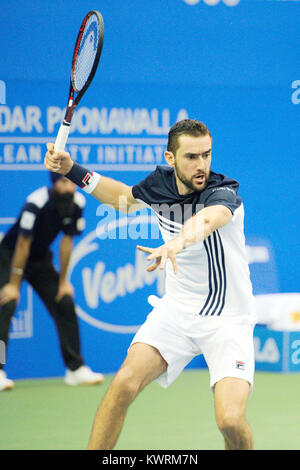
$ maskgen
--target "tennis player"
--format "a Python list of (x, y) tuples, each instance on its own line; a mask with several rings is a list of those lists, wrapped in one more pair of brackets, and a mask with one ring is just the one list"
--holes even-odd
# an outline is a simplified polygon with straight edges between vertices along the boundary
[(243, 229), (244, 211), (242, 200), (237, 193), (239, 185), (235, 180), (211, 171), (212, 138), (208, 128), (199, 121), (188, 119), (173, 124), (169, 132), (167, 149), (164, 154), (168, 166), (158, 166), (146, 179), (132, 187), (90, 171), (73, 162), (67, 152), (55, 153), (53, 144), (48, 144), (45, 165), (49, 170), (61, 173), (103, 203), (120, 210), (136, 210), (139, 204), (143, 204), (155, 211), (164, 241), (159, 248), (137, 247), (148, 254), (148, 259), (151, 263), (147, 270), (166, 269), (166, 292), (162, 299), (154, 298), (153, 309), (132, 340), (126, 359), (113, 380), (97, 411), (89, 443), (88, 449), (112, 449), (116, 443), (123, 425), (128, 407), (146, 385), (155, 380), (163, 387), (168, 387), (194, 357), (202, 353), (207, 363), (210, 375), (210, 386), (214, 394), (216, 419), (219, 429), (224, 437), (226, 449), (247, 450), (253, 449), (253, 436), (245, 416), (247, 402), (253, 386), (254, 364), (253, 331), (255, 320), (253, 297), (246, 254)]

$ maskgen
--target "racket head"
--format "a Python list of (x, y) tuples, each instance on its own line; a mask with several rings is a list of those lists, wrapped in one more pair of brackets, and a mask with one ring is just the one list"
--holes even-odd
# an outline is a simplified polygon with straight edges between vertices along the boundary
[(76, 41), (73, 55), (71, 71), (71, 85), (74, 91), (78, 94), (75, 101), (78, 103), (80, 99), (90, 84), (96, 72), (102, 51), (104, 36), (104, 24), (102, 16), (97, 10), (91, 10), (82, 21)]

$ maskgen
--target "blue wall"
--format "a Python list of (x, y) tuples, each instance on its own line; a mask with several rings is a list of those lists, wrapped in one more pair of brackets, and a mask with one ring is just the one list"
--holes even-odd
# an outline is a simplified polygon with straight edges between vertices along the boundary
[[(13, 0), (0, 4), (0, 79), (5, 85), (6, 96), (0, 96), (0, 232), (6, 229), (21, 207), (27, 194), (48, 182), (48, 175), (43, 166), (45, 142), (54, 140), (66, 102), (71, 58), (76, 31), (85, 13), (94, 8), (102, 12), (105, 24), (105, 39), (100, 65), (92, 85), (81, 103), (67, 147), (79, 162), (129, 184), (139, 181), (162, 160), (168, 128), (179, 118), (186, 116), (204, 121), (213, 133), (213, 169), (238, 179), (246, 211), (245, 228), (251, 263), (250, 267), (255, 292), (299, 292), (299, 185), (300, 47), (299, 26), (300, 1), (255, 0), (227, 1), (154, 0), (150, 2), (115, 0), (94, 2), (79, 0), (75, 2)], [(82, 237), (76, 241), (78, 258), (71, 275), (79, 311), (84, 356), (89, 364), (106, 372), (113, 371), (119, 366), (133, 335), (131, 328), (141, 323), (150, 309), (146, 302), (147, 296), (156, 291), (161, 294), (159, 279), (142, 274), (142, 259), (136, 258), (135, 241), (100, 240), (92, 235), (101, 219), (97, 202), (89, 197), (86, 208), (87, 227)], [(26, 285), (11, 333), (7, 370), (13, 377), (62, 375), (63, 368), (52, 323), (38, 298), (29, 292)], [(132, 282), (109, 295), (104, 289), (110, 277), (117, 283), (117, 273), (128, 264), (133, 265)], [(87, 240), (92, 252), (78, 250)], [(123, 332), (114, 332), (121, 324)]]

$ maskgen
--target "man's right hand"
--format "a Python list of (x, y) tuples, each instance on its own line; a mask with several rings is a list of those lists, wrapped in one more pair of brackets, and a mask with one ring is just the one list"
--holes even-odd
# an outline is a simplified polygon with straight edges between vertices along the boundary
[(44, 162), (45, 167), (49, 170), (60, 174), (65, 175), (70, 172), (73, 165), (73, 162), (68, 152), (55, 152), (53, 143), (48, 143), (47, 146), (48, 150), (45, 157)]
[(17, 302), (18, 302), (19, 298), (19, 288), (13, 284), (12, 283), (8, 283), (4, 285), (0, 291), (0, 305), (2, 306), (9, 302), (13, 300)]

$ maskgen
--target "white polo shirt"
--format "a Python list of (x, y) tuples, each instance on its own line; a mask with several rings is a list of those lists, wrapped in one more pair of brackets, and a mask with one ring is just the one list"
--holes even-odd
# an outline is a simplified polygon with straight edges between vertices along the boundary
[(166, 296), (185, 311), (207, 317), (252, 315), (254, 311), (254, 302), (245, 245), (244, 228), (244, 209), (241, 197), (237, 194), (239, 186), (238, 182), (223, 175), (211, 172), (208, 184), (204, 190), (200, 192), (196, 191), (190, 194), (183, 196), (178, 193), (174, 171), (172, 167), (157, 166), (156, 170), (151, 173), (146, 179), (133, 187), (132, 191), (134, 198), (150, 207), (156, 214), (163, 239), (167, 242), (177, 235), (185, 221), (204, 207), (222, 204), (230, 209), (233, 214), (231, 221), (225, 226), (216, 230), (202, 242), (197, 243), (186, 248), (177, 255), (178, 273), (174, 275), (172, 263), (169, 259), (166, 266)]

